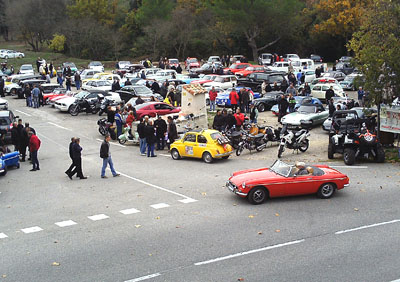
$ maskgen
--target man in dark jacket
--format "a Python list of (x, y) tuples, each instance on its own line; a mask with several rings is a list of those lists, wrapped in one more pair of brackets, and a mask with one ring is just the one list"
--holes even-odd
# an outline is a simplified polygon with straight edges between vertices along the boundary
[(71, 139), (71, 143), (69, 145), (69, 155), (72, 161), (72, 164), (70, 166), (65, 172), (68, 176), (70, 175), (72, 171), (75, 167), (75, 165), (73, 157), (73, 148), (75, 141), (75, 137), (72, 137)]
[(278, 120), (279, 124), (281, 122), (281, 118), (287, 114), (287, 110), (289, 105), (289, 103), (286, 98), (285, 95), (282, 94), (281, 97), (278, 102), (279, 113), (278, 116)]
[(81, 179), (86, 179), (88, 178), (84, 176), (82, 170), (82, 163), (81, 154), (82, 148), (80, 145), (80, 138), (76, 138), (74, 143), (72, 146), (72, 154), (73, 160), (75, 167), (68, 176), (71, 180), (73, 175), (77, 174), (77, 178), (78, 177)]
[(140, 120), (140, 122), (137, 127), (137, 131), (139, 136), (140, 148), (140, 152), (142, 156), (145, 156), (146, 154), (146, 144), (145, 127), (146, 125), (142, 117)]
[(12, 145), (14, 145), (14, 151), (19, 151), (20, 147), (21, 139), (20, 131), (16, 122), (14, 122), (11, 131), (11, 137)]
[(170, 115), (168, 118), (168, 142), (169, 140), (168, 146), (168, 150), (170, 150), (170, 146), (178, 137), (178, 135), (176, 125), (172, 117)]
[(221, 110), (217, 110), (216, 116), (214, 118), (213, 124), (213, 128), (219, 131), (223, 131), (225, 127), (225, 119), (222, 115)]
[(156, 157), (155, 153), (154, 155), (154, 150), (155, 144), (157, 140), (156, 139), (155, 133), (155, 129), (151, 120), (149, 120), (148, 123), (145, 128), (145, 132), (147, 147), (147, 157)]
[(334, 112), (335, 112), (336, 109), (335, 108), (333, 98), (331, 98), (328, 103), (329, 107), (329, 117), (332, 117)]
[(160, 87), (158, 83), (159, 82), (153, 82), (151, 86), (151, 90), (155, 93), (160, 93)]
[(0, 97), (5, 97), (4, 90), (5, 83), (3, 77), (0, 77)]
[(109, 142), (111, 138), (109, 134), (107, 134), (106, 133), (105, 138), (101, 145), (100, 150), (100, 158), (104, 159), (103, 160), (103, 163), (101, 171), (101, 178), (107, 178), (107, 176), (105, 176), (105, 170), (107, 167), (107, 163), (110, 167), (110, 169), (112, 173), (113, 177), (117, 177), (121, 175), (115, 171), (112, 160), (110, 150), (110, 146)]
[(236, 125), (236, 118), (234, 117), (232, 109), (230, 109), (229, 108), (228, 113), (225, 119), (226, 128), (229, 129), (230, 129), (234, 126)]
[(327, 104), (331, 98), (335, 96), (334, 89), (333, 91), (333, 86), (331, 86), (327, 91), (326, 89), (325, 96), (325, 100)]
[(154, 125), (156, 129), (157, 147), (156, 150), (164, 150), (165, 144), (165, 137), (167, 130), (167, 124), (164, 119), (162, 119), (160, 115), (159, 115), (157, 120), (154, 123)]

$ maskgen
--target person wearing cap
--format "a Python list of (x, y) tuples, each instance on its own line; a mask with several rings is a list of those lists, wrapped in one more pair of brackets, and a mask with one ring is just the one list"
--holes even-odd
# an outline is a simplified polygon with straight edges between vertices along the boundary
[(100, 158), (104, 159), (103, 160), (103, 163), (101, 171), (101, 178), (107, 178), (107, 176), (105, 176), (105, 171), (108, 164), (110, 167), (110, 169), (112, 173), (113, 177), (117, 177), (121, 175), (115, 171), (112, 160), (110, 150), (110, 144), (109, 142), (111, 138), (109, 134), (106, 134), (104, 140), (101, 145), (100, 150)]

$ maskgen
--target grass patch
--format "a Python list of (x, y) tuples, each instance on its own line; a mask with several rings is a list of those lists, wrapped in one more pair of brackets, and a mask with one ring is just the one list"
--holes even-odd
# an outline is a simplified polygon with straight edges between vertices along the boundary
[(400, 162), (399, 153), (400, 148), (393, 147), (395, 148), (385, 148), (385, 157), (386, 161), (394, 163), (395, 162)]
[[(38, 57), (43, 58), (49, 63), (53, 61), (53, 64), (56, 68), (61, 67), (62, 63), (67, 62), (74, 62), (78, 69), (87, 68), (88, 64), (91, 60), (71, 57), (61, 53), (55, 53), (49, 50), (44, 47), (42, 52), (34, 52), (26, 45), (22, 42), (12, 41), (7, 42), (3, 41), (0, 41), (0, 49), (7, 49), (19, 51), (24, 53), (25, 57), (20, 59), (16, 58), (8, 59), (8, 68), (13, 64), (16, 74), (22, 64), (32, 64), (36, 70), (36, 61)], [(106, 69), (114, 69), (115, 61), (102, 61)], [(5, 61), (4, 58), (0, 60)]]

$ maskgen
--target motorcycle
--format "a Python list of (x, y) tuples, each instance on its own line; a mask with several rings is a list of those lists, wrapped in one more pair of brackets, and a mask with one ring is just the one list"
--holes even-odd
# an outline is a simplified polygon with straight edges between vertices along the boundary
[(296, 129), (290, 130), (287, 125), (284, 125), (281, 132), (281, 139), (278, 151), (278, 158), (280, 158), (285, 149), (285, 147), (289, 149), (298, 150), (302, 152), (306, 152), (309, 146), (309, 142), (308, 138), (310, 135), (309, 131), (310, 123), (301, 121), (301, 130)]
[(118, 135), (118, 139), (119, 143), (123, 145), (124, 144), (127, 142), (130, 142), (134, 144), (138, 144), (139, 142), (139, 136), (137, 132), (134, 132), (134, 135), (131, 135), (130, 132), (131, 128), (128, 126), (123, 129), (123, 133), (119, 136)]
[(100, 118), (97, 123), (99, 127), (98, 130), (101, 135), (105, 136), (107, 133), (111, 135), (110, 136), (114, 141), (116, 138), (116, 136), (115, 127), (112, 127), (112, 123), (109, 123), (107, 120), (107, 118)]
[(234, 127), (231, 128), (222, 132), (223, 135), (227, 137), (230, 141), (230, 145), (235, 149), (237, 149), (240, 142), (241, 142), (242, 138), (242, 135), (246, 132), (242, 130), (239, 131)]
[(111, 106), (116, 106), (117, 104), (112, 100), (107, 99), (103, 99), (101, 102), (100, 106), (99, 115), (100, 116), (104, 113), (108, 114), (108, 107)]
[(236, 155), (239, 156), (245, 148), (249, 150), (250, 152), (253, 150), (257, 150), (255, 151), (260, 152), (265, 148), (266, 148), (267, 143), (265, 141), (265, 134), (260, 133), (256, 135), (248, 134), (250, 133), (246, 133), (242, 136), (242, 140), (239, 144), (237, 149), (236, 150)]
[(70, 107), (69, 113), (73, 116), (77, 116), (80, 112), (83, 112), (95, 114), (99, 111), (99, 101), (98, 99), (92, 100), (81, 99), (77, 99)]

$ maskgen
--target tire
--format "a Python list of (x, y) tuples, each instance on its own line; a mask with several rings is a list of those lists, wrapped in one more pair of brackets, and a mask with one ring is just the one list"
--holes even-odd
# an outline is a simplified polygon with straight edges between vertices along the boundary
[(281, 144), (279, 147), (278, 152), (278, 158), (281, 158), (281, 156), (284, 150), (284, 145)]
[(322, 199), (327, 199), (333, 196), (334, 192), (335, 194), (336, 186), (332, 183), (326, 183), (321, 185), (317, 193), (317, 196)]
[(344, 163), (347, 165), (353, 165), (355, 162), (355, 150), (351, 148), (345, 148), (343, 153)]
[(5, 167), (4, 170), (4, 172), (0, 174), (0, 176), (5, 176), (7, 173), (7, 167)]
[(49, 98), (46, 98), (44, 102), (45, 105), (48, 105), (49, 103)]
[(213, 161), (212, 155), (208, 152), (204, 152), (202, 158), (204, 162), (208, 163), (212, 163)]
[(385, 153), (384, 148), (380, 145), (378, 145), (376, 149), (376, 154), (375, 161), (379, 163), (381, 163), (385, 162)]
[(259, 145), (258, 147), (257, 145), (256, 150), (258, 152), (264, 151), (262, 150), (266, 147), (265, 146), (261, 146), (261, 149)]
[(299, 147), (299, 150), (302, 152), (306, 152), (308, 150), (309, 146), (309, 140), (307, 139), (306, 138), (302, 144), (303, 145)]
[(101, 135), (105, 136), (107, 132), (105, 128), (103, 127), (105, 126), (99, 126), (98, 130)]
[(333, 143), (329, 143), (328, 146), (328, 159), (333, 159), (334, 157), (334, 147)]
[(178, 160), (182, 158), (181, 157), (178, 150), (174, 148), (174, 149), (171, 150), (171, 156), (174, 160)]
[(268, 197), (268, 193), (266, 189), (264, 187), (260, 187), (254, 187), (250, 192), (248, 195), (248, 200), (251, 204), (256, 205), (262, 204), (267, 198)]
[(223, 160), (224, 158), (224, 160), (229, 158), (230, 156), (229, 155), (227, 156), (222, 157)]
[(127, 140), (126, 139), (122, 139), (118, 138), (119, 143), (122, 145), (124, 145), (125, 144)]
[(77, 116), (79, 113), (79, 106), (77, 105), (71, 105), (69, 109), (69, 114), (70, 112), (71, 116)]
[(92, 109), (91, 113), (93, 114), (97, 114), (97, 113), (99, 109), (95, 107), (95, 108)]
[(262, 103), (260, 103), (257, 108), (258, 108), (259, 113), (260, 112), (264, 112), (265, 110), (265, 105)]
[(236, 155), (239, 156), (240, 156), (243, 151), (244, 148), (243, 145), (239, 145), (236, 151)]

